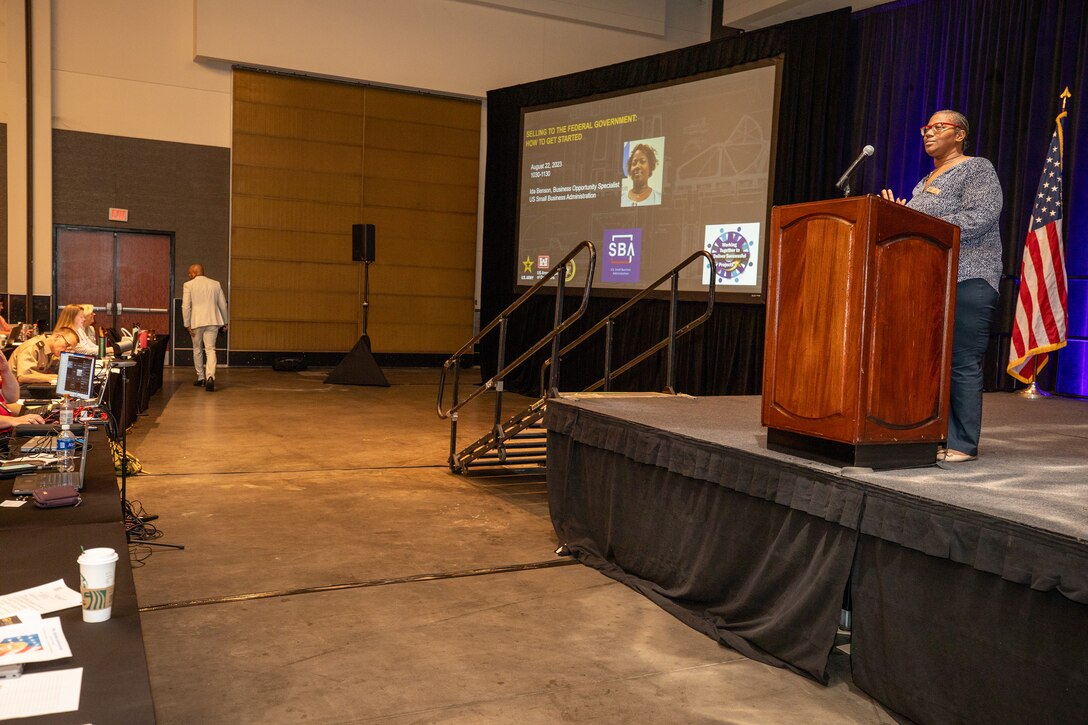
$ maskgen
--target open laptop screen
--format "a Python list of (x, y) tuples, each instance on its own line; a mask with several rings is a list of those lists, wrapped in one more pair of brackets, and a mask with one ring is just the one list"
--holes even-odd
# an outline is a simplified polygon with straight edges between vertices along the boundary
[(93, 397), (93, 389), (96, 357), (87, 355), (82, 355), (66, 351), (61, 353), (56, 391), (58, 396), (69, 395), (78, 399), (88, 400)]

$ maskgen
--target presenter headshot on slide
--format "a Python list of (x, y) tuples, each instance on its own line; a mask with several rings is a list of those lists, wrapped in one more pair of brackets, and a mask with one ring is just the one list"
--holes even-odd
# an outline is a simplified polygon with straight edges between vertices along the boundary
[(891, 189), (883, 189), (883, 197), (956, 225), (961, 230), (956, 295), (951, 377), (951, 400), (947, 448), (939, 452), (938, 459), (957, 463), (977, 458), (982, 416), (982, 366), (989, 339), (990, 325), (999, 297), (997, 288), (1002, 270), (1002, 246), (998, 224), (1004, 196), (991, 161), (964, 154), (964, 143), (969, 133), (969, 123), (963, 114), (949, 110), (935, 112), (921, 129), (925, 151), (934, 160), (934, 169), (915, 186), (909, 201), (896, 197)]
[(656, 153), (652, 147), (643, 143), (638, 143), (632, 150), (628, 158), (627, 167), (628, 177), (631, 183), (631, 188), (621, 195), (621, 207), (658, 205), (662, 202), (659, 192), (649, 186), (649, 181), (658, 164)]

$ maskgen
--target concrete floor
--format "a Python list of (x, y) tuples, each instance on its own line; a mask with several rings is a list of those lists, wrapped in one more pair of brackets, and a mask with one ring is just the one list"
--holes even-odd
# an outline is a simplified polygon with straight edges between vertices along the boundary
[[(746, 659), (678, 622), (638, 594), (592, 570), (557, 558), (543, 478), (472, 479), (454, 475), (446, 468), (450, 427), (435, 414), (437, 370), (387, 369), (391, 388), (324, 386), (325, 371), (290, 373), (253, 369), (220, 370), (215, 394), (191, 386), (191, 370), (167, 368), (165, 387), (129, 435), (129, 447), (141, 460), (147, 473), (129, 480), (129, 496), (160, 517), (161, 541), (183, 543), (185, 551), (137, 546), (135, 576), (158, 723), (163, 725), (209, 723), (887, 723), (898, 721), (851, 684), (847, 655), (834, 653), (830, 687)], [(490, 411), (482, 407), (461, 417), (465, 437), (484, 433)]]

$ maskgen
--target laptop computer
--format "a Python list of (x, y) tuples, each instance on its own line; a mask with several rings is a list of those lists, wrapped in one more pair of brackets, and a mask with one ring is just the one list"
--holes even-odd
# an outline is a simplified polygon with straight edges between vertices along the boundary
[[(97, 407), (101, 405), (106, 386), (109, 364), (101, 365), (95, 356), (63, 351), (60, 355), (56, 385), (40, 398), (36, 397), (23, 398), (21, 415), (36, 414), (45, 417), (60, 409), (63, 398), (67, 396), (75, 407)], [(94, 386), (101, 378), (97, 394)]]
[(29, 473), (16, 476), (12, 489), (12, 496), (27, 496), (32, 495), (35, 489), (66, 485), (74, 486), (78, 492), (83, 489), (87, 458), (87, 454), (90, 447), (88, 439), (84, 437), (82, 444), (82, 450), (77, 471), (66, 472), (56, 471)]
[(94, 386), (97, 363), (96, 357), (92, 355), (84, 355), (64, 350), (60, 355), (57, 380), (55, 390), (57, 397), (69, 396), (86, 401), (93, 399)]
[[(49, 399), (27, 399), (23, 401), (22, 415), (35, 414), (48, 417), (60, 410), (62, 401), (59, 397)], [(107, 380), (97, 384), (97, 392), (87, 399), (78, 407), (89, 408), (100, 408), (107, 388)], [(55, 426), (60, 424), (45, 424)], [(74, 425), (79, 425), (78, 420)]]

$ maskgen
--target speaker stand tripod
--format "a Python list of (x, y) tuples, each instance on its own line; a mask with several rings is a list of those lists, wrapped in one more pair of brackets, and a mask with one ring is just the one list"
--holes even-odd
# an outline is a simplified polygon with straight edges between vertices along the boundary
[(370, 261), (364, 260), (364, 275), (362, 313), (363, 323), (363, 333), (352, 349), (324, 381), (327, 384), (366, 385), (388, 387), (389, 384), (372, 354), (368, 332), (369, 300), (369, 269)]
[[(133, 540), (132, 533), (135, 527), (142, 526), (146, 522), (134, 512), (127, 497), (127, 481), (129, 465), (127, 453), (127, 373), (129, 368), (133, 367), (136, 363), (131, 360), (114, 361), (113, 366), (121, 369), (122, 401), (122, 410), (118, 422), (120, 428), (122, 449), (121, 464), (121, 488), (120, 495), (125, 533), (127, 543), (131, 544), (135, 543), (174, 549), (183, 550), (185, 545), (167, 543), (141, 539)], [(85, 439), (84, 445), (88, 444)]]

